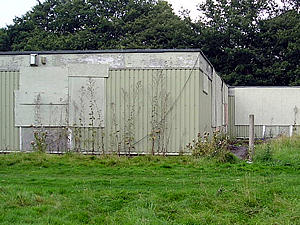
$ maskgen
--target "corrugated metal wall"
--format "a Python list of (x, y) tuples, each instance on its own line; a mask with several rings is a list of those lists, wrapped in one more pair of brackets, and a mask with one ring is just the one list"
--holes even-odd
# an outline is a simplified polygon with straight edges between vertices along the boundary
[[(209, 86), (207, 94), (203, 92), (203, 73), (198, 69), (193, 70), (189, 69), (124, 69), (122, 70), (111, 70), (109, 77), (106, 82), (106, 97), (105, 130), (98, 129), (96, 133), (92, 128), (86, 128), (80, 131), (80, 145), (78, 148), (91, 151), (94, 146), (101, 151), (104, 142), (106, 152), (137, 153), (150, 153), (153, 151), (160, 154), (169, 153), (187, 152), (186, 144), (192, 141), (197, 136), (198, 132), (211, 131), (211, 81), (209, 81)], [(93, 142), (93, 135), (97, 137), (97, 142)], [(102, 131), (102, 135), (98, 132)]]
[[(118, 141), (122, 143), (123, 147), (129, 151), (129, 146), (128, 142), (138, 143), (134, 146), (136, 150), (148, 153), (153, 150), (156, 152), (174, 152), (183, 151), (186, 144), (196, 137), (198, 132), (211, 131), (210, 113), (211, 105), (211, 97), (210, 90), (207, 95), (202, 91), (203, 87), (203, 74), (200, 70), (172, 69), (163, 70), (155, 69), (148, 70), (144, 69), (138, 69), (134, 70), (112, 70), (107, 81), (106, 93), (107, 101), (106, 112), (107, 142), (112, 149), (116, 149), (116, 137), (114, 134), (118, 133)], [(209, 82), (209, 91), (211, 88), (211, 82)]]
[(14, 90), (17, 90), (19, 87), (19, 71), (0, 71), (0, 85), (1, 89), (0, 91), (1, 95), (0, 100), (0, 151), (10, 151), (19, 150), (19, 129), (14, 127)]
[(228, 99), (228, 133), (230, 137), (236, 137), (235, 131), (235, 127), (234, 124), (235, 124), (234, 120), (234, 116), (235, 110), (234, 112), (235, 106), (234, 96), (229, 96)]

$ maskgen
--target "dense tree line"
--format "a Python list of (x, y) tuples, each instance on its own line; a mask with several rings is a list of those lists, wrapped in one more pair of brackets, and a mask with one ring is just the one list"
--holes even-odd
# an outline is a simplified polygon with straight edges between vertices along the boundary
[(300, 85), (300, 70), (299, 66), (300, 44), (300, 31), (299, 0), (282, 0), (282, 6), (277, 5), (275, 0), (208, 0), (204, 3), (199, 5), (199, 15), (203, 15), (196, 21), (192, 21), (187, 10), (183, 11), (180, 16), (176, 16), (168, 2), (157, 0), (46, 0), (45, 2), (37, 4), (33, 9), (20, 18), (15, 18), (13, 25), (0, 29), (0, 51), (53, 50), (71, 49), (75, 50), (96, 49), (160, 48), (201, 48), (227, 83), (234, 85)]

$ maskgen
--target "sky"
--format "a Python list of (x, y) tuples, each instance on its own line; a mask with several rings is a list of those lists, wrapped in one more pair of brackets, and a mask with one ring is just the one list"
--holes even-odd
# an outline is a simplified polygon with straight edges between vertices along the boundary
[[(27, 11), (31, 10), (32, 7), (37, 4), (37, 0), (0, 0), (0, 27), (4, 27), (13, 23), (13, 19), (17, 16), (19, 17), (26, 13)], [(173, 9), (177, 12), (183, 7), (185, 9), (189, 9), (191, 12), (190, 16), (194, 19), (196, 19), (199, 14), (197, 11), (196, 7), (199, 3), (205, 1), (203, 0), (166, 0), (173, 5)], [(43, 0), (40, 1), (43, 2)]]

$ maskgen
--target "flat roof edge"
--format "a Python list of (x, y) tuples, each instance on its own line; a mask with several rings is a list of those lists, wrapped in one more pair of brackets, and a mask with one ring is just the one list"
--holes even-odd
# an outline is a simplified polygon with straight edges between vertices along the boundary
[(40, 54), (46, 54), (44, 55), (51, 54), (94, 54), (98, 53), (99, 54), (104, 53), (102, 54), (109, 53), (156, 53), (177, 52), (200, 52), (203, 54), (201, 50), (202, 49), (126, 49), (122, 50), (118, 49), (111, 49), (107, 50), (67, 50), (47, 51), (14, 51), (0, 52), (0, 55), (19, 55)]
[(229, 86), (229, 88), (300, 88), (300, 86)]

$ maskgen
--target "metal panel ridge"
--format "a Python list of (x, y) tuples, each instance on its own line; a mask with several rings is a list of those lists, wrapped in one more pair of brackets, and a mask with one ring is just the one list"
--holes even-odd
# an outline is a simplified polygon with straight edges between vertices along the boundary
[(0, 151), (15, 151), (19, 150), (19, 129), (14, 126), (14, 90), (17, 90), (19, 87), (19, 72), (13, 71), (5, 71), (7, 72), (2, 71), (0, 74), (0, 91), (1, 95), (0, 100)]

